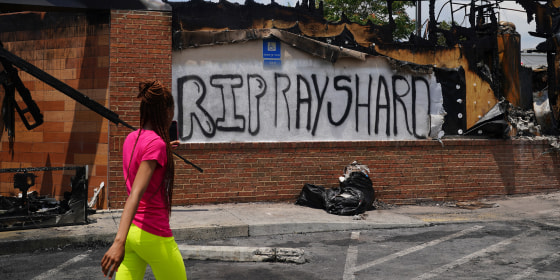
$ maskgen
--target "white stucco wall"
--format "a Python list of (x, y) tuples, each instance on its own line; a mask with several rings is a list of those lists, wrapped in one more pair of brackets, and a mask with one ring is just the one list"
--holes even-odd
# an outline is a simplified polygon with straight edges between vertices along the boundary
[(430, 132), (430, 114), (439, 114), (442, 110), (442, 92), (433, 75), (426, 75), (409, 72), (398, 72), (389, 65), (386, 58), (369, 56), (366, 61), (348, 58), (340, 59), (333, 64), (281, 43), (280, 59), (272, 60), (272, 66), (267, 64), (268, 59), (263, 58), (263, 40), (243, 43), (194, 48), (173, 52), (173, 91), (176, 101), (175, 118), (178, 122), (180, 141), (185, 142), (253, 142), (309, 141), (403, 140), (412, 140), (427, 136)]

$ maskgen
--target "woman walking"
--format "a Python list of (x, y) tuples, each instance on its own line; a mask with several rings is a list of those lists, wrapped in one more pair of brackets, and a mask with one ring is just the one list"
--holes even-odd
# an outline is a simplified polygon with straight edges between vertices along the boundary
[(105, 276), (112, 277), (115, 272), (117, 280), (130, 279), (143, 279), (147, 264), (150, 265), (156, 279), (187, 279), (183, 259), (170, 229), (169, 220), (174, 179), (174, 165), (171, 148), (177, 141), (170, 143), (168, 132), (174, 114), (174, 102), (170, 91), (158, 81), (140, 83), (138, 96), (141, 100), (140, 111), (140, 129), (132, 132), (126, 137), (123, 147), (123, 170), (128, 196), (125, 204), (116, 236), (112, 245), (105, 254), (101, 262), (102, 270)]

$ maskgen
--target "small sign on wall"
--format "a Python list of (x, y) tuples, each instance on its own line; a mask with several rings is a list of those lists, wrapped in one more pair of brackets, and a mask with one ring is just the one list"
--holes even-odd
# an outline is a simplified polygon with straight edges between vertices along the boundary
[(281, 44), (279, 40), (275, 39), (264, 39), (263, 42), (263, 58), (266, 59), (281, 59)]
[(263, 62), (263, 66), (266, 68), (281, 68), (281, 60), (265, 59)]
[(279, 40), (275, 39), (263, 39), (263, 66), (266, 70), (266, 68), (281, 68), (281, 44)]

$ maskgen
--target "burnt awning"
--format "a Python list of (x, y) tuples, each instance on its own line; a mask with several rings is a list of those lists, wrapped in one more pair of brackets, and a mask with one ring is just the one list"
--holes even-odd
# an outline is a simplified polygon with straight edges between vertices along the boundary
[(245, 29), (241, 30), (209, 31), (180, 31), (175, 33), (173, 39), (173, 49), (178, 50), (197, 47), (238, 43), (254, 40), (264, 39), (273, 37), (278, 39), (286, 44), (331, 62), (335, 62), (339, 57), (346, 57), (355, 58), (364, 61), (367, 54), (365, 53), (321, 42), (310, 38), (285, 31), (277, 29)]

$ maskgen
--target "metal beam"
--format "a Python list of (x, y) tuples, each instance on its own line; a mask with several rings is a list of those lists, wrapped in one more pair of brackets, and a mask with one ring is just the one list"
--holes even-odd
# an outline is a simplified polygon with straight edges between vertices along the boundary
[(8, 51), (0, 45), (0, 57), (8, 61), (15, 66), (47, 84), (95, 112), (117, 125), (121, 124), (129, 128), (134, 129), (131, 125), (125, 122), (119, 118), (118, 114), (110, 110), (99, 103), (54, 77), (30, 63), (22, 59), (16, 55)]
[[(135, 128), (119, 118), (119, 115), (109, 109), (61, 81), (14, 54), (6, 50), (0, 43), (0, 57), (47, 84), (95, 112), (117, 125), (121, 124), (135, 131)], [(174, 155), (181, 159), (186, 163), (189, 164), (199, 171), (204, 172), (201, 168), (174, 152), (173, 153)]]

